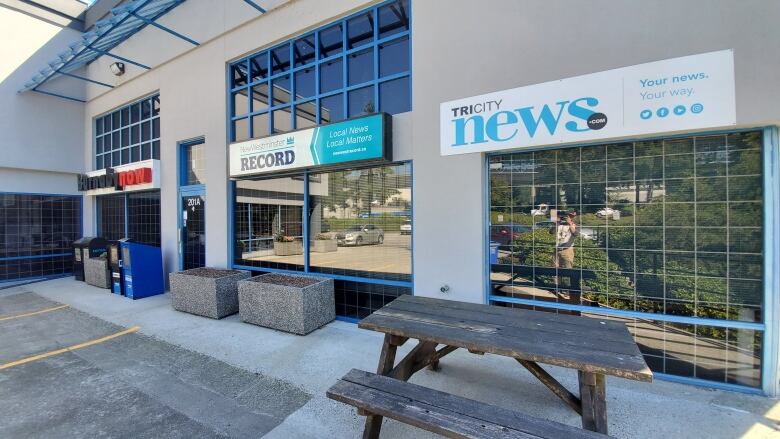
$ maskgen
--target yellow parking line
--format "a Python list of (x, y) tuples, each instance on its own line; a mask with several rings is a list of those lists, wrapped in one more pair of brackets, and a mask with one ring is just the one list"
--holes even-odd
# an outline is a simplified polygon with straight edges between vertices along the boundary
[(69, 305), (62, 305), (37, 311), (33, 312), (3, 317), (0, 317), (0, 321), (12, 320), (13, 319), (25, 317), (32, 316), (49, 312), (69, 307)]
[(28, 363), (53, 356), (98, 344), (127, 334), (133, 333), (139, 330), (140, 326), (134, 326), (119, 332), (100, 338), (74, 345), (64, 348), (36, 355), (10, 362), (0, 365), (0, 370), (1, 370)]

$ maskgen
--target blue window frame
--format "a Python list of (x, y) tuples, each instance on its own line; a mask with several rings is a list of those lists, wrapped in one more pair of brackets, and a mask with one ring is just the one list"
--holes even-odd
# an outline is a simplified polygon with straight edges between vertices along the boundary
[[(766, 263), (772, 254), (767, 225), (773, 199), (765, 171), (773, 145), (766, 131), (754, 129), (557, 148), (542, 148), (487, 155), (486, 181), (487, 300), (494, 305), (602, 315), (626, 321), (650, 367), (663, 379), (754, 393), (766, 382), (772, 382), (771, 358), (765, 352), (771, 344), (771, 288)], [(555, 212), (575, 212), (580, 234), (572, 247), (572, 263), (566, 265), (551, 230), (556, 223), (549, 218)]]
[(142, 99), (94, 119), (94, 127), (95, 169), (102, 169), (150, 159), (159, 159), (160, 151), (160, 98), (158, 94)]
[(395, 0), (382, 3), (311, 32), (238, 60), (229, 65), (229, 123), (232, 141), (239, 141), (341, 120), (379, 111), (394, 114), (411, 111), (411, 9), (409, 0)]

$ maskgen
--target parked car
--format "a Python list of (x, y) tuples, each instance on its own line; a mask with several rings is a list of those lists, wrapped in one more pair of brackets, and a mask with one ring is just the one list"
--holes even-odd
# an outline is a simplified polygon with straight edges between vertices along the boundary
[(495, 225), (491, 227), (490, 241), (496, 242), (502, 245), (510, 245), (512, 241), (519, 238), (524, 233), (532, 232), (531, 226), (512, 223), (507, 223), (505, 224)]
[(549, 212), (549, 206), (546, 204), (540, 204), (537, 209), (532, 209), (530, 213), (531, 213), (532, 216), (537, 216), (541, 215), (543, 216), (548, 214)]
[(373, 225), (359, 225), (357, 226), (352, 226), (343, 231), (336, 233), (336, 237), (338, 245), (345, 246), (352, 245), (356, 246), (368, 244), (382, 244), (384, 240), (384, 230)]
[(401, 235), (411, 235), (412, 231), (412, 225), (411, 220), (405, 220), (400, 226), (400, 231)]
[(604, 207), (606, 208), (601, 209), (596, 212), (596, 216), (600, 218), (613, 217), (617, 210), (608, 207)]

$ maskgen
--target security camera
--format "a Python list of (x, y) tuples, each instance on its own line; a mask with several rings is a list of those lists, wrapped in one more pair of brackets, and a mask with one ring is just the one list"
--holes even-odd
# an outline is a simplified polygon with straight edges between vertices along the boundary
[(124, 63), (120, 62), (115, 62), (110, 65), (110, 69), (112, 73), (116, 76), (122, 76), (125, 72), (125, 67)]

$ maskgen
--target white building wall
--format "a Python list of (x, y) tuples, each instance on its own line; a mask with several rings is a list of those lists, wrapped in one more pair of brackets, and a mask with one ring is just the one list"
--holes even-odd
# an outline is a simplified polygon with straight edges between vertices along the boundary
[[(25, 83), (70, 43), (80, 36), (80, 32), (58, 26), (6, 8), (0, 8), (0, 103), (0, 192), (57, 193), (77, 193), (75, 174), (84, 170), (84, 164), (81, 159), (84, 146), (84, 133), (83, 128), (84, 104), (34, 93), (18, 93)], [(58, 91), (65, 85), (60, 81), (42, 89)], [(83, 83), (79, 81), (71, 85), (77, 94), (83, 92)]]
[[(567, 1), (562, 2), (497, 0), (482, 4), (461, 0), (412, 0), (413, 112), (394, 116), (394, 159), (413, 160), (414, 232), (414, 294), (478, 302), (485, 301), (484, 238), (484, 156), (479, 154), (449, 157), (439, 156), (439, 103), (453, 99), (646, 62), (730, 48), (735, 51), (738, 123), (740, 127), (773, 125), (780, 121), (780, 89), (775, 82), (780, 63), (780, 40), (776, 31), (770, 35), (745, 29), (776, 29), (780, 3), (755, 0), (737, 3), (726, 0), (713, 0), (706, 8), (695, 2), (660, 0), (651, 2)], [(93, 117), (159, 90), (162, 104), (162, 244), (167, 270), (178, 268), (176, 163), (178, 142), (201, 136), (206, 137), (207, 265), (229, 266), (226, 94), (226, 64), (231, 60), (325, 24), (372, 4), (357, 0), (298, 0), (285, 3), (265, 15), (243, 11), (231, 0), (223, 2), (201, 0), (188, 2), (165, 18), (165, 24), (197, 39), (199, 25), (210, 30), (200, 36), (214, 35), (195, 49), (171, 44), (174, 58), (147, 72), (130, 72), (116, 89), (95, 91), (95, 97), (87, 105), (82, 129), (91, 133)], [(146, 30), (118, 48), (126, 57), (141, 60), (168, 46), (175, 37)], [(83, 167), (92, 165), (92, 139), (85, 139), (83, 151)], [(91, 73), (106, 80), (107, 58), (94, 64)], [(444, 296), (438, 289), (445, 284), (451, 288)], [(94, 223), (89, 216), (86, 230), (94, 230)], [(91, 212), (92, 199), (85, 202)]]

